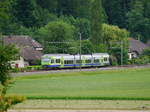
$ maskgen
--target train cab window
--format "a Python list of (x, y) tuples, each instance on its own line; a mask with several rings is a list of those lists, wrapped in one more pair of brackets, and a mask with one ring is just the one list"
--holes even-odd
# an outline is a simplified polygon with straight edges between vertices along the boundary
[(51, 63), (55, 63), (54, 59), (51, 59)]
[(99, 63), (99, 59), (95, 59), (94, 62), (95, 63)]
[(85, 63), (91, 63), (91, 62), (90, 58), (89, 60), (85, 60)]
[(56, 63), (60, 63), (60, 59), (56, 59)]
[(104, 61), (108, 61), (108, 59), (106, 58), (104, 58)]
[(45, 62), (49, 62), (50, 60), (51, 59), (43, 58), (42, 61)]

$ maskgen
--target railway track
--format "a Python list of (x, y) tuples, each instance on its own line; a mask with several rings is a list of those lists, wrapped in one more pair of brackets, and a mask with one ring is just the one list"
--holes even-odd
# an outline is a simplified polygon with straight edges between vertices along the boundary
[(150, 112), (149, 110), (10, 110), (7, 112)]
[(150, 68), (150, 64), (146, 65), (133, 65), (119, 66), (111, 67), (113, 66), (105, 67), (91, 68), (82, 68), (81, 71), (78, 67), (78, 69), (63, 69), (49, 70), (44, 70), (38, 71), (26, 72), (12, 73), (11, 75), (14, 77), (19, 76), (34, 75), (39, 75), (37, 74), (41, 75), (48, 74), (66, 72), (74, 72), (85, 71), (89, 71), (104, 70), (113, 70), (122, 69), (137, 68)]

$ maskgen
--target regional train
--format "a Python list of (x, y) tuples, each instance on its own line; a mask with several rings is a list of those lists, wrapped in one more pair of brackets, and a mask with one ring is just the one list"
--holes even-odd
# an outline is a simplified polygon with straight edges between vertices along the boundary
[(62, 54), (46, 54), (42, 56), (42, 58), (41, 63), (44, 68), (71, 68), (86, 67), (97, 67), (110, 65), (109, 58), (109, 54), (107, 53), (93, 53), (95, 54), (83, 55), (78, 55)]

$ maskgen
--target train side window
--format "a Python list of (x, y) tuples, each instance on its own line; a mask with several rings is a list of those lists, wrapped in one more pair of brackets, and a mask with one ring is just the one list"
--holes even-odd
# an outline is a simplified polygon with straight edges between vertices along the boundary
[(104, 57), (104, 61), (107, 61), (109, 59), (105, 58)]
[(60, 59), (56, 59), (56, 63), (60, 63)]
[(66, 61), (65, 59), (64, 64), (67, 64), (67, 60)]
[(54, 59), (51, 59), (51, 63), (54, 63)]
[(91, 60), (86, 60), (85, 63), (91, 63)]
[(67, 64), (73, 64), (73, 60), (65, 60), (64, 63)]
[(99, 59), (95, 59), (94, 62), (95, 63), (99, 63)]
[(73, 64), (73, 60), (71, 60), (70, 59), (69, 64)]

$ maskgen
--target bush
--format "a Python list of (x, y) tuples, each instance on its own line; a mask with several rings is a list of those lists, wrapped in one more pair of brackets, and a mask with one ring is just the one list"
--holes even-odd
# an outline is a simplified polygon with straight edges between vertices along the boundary
[(15, 104), (23, 102), (23, 101), (27, 99), (23, 96), (9, 96), (5, 98), (7, 99), (5, 100), (7, 100), (11, 99), (12, 103), (11, 101), (12, 105), (16, 105)]
[(12, 68), (11, 72), (15, 73), (20, 72), (28, 71), (27, 70), (27, 68)]
[(30, 65), (40, 65), (41, 64), (41, 60), (32, 60), (34, 61), (30, 61)]
[(28, 66), (24, 69), (26, 69), (26, 71), (35, 70), (41, 70), (42, 68), (42, 66), (41, 65), (38, 65), (34, 66)]
[(9, 97), (0, 96), (0, 112), (6, 112), (7, 110), (7, 109), (16, 104), (19, 103), (23, 102), (26, 98), (21, 96), (7, 96)]
[(11, 72), (15, 73), (20, 72), (28, 71), (37, 70), (42, 70), (42, 66), (40, 65), (37, 65), (33, 66), (28, 66), (24, 68), (12, 68)]
[(150, 56), (150, 46), (149, 48), (144, 50), (143, 55), (145, 55)]
[(110, 64), (113, 66), (117, 66), (118, 65), (117, 58), (115, 56), (111, 55), (110, 58)]
[(150, 62), (150, 56), (141, 56), (141, 57), (130, 60), (129, 61), (128, 63), (131, 64), (149, 64)]
[(19, 68), (12, 68), (11, 72), (16, 73), (20, 71)]

